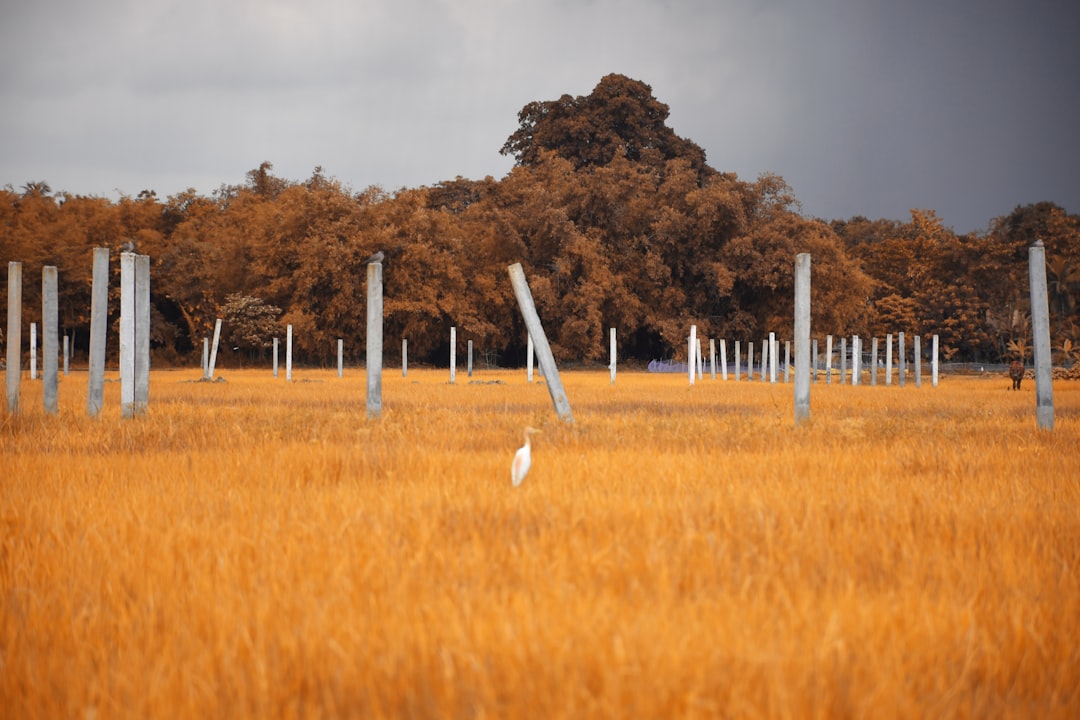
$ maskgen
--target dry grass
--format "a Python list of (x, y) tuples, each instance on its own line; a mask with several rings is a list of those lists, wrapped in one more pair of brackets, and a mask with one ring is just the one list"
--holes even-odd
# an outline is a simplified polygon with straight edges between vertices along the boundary
[[(364, 373), (299, 372), (291, 385), (264, 372), (226, 372), (226, 384), (188, 383), (196, 372), (155, 372), (149, 414), (132, 422), (119, 419), (119, 384), (109, 382), (103, 418), (85, 418), (85, 376), (62, 380), (60, 417), (42, 415), (39, 383), (23, 382), (22, 414), (0, 417), (0, 714), (9, 717), (876, 717), (1078, 717), (1080, 709), (1080, 384), (1056, 385), (1057, 425), (1052, 434), (1035, 429), (1033, 390), (1008, 393), (1006, 378), (945, 378), (940, 388), (812, 386), (812, 423), (794, 429), (791, 385), (705, 381), (688, 390), (685, 377), (622, 373), (612, 388), (605, 373), (566, 373), (563, 378), (577, 421), (572, 427), (556, 422), (543, 384), (526, 385), (523, 372), (482, 374), (503, 384), (449, 386), (446, 371), (386, 371), (382, 420), (366, 420)], [(510, 487), (509, 464), (525, 424), (539, 425), (532, 472), (521, 488)]]

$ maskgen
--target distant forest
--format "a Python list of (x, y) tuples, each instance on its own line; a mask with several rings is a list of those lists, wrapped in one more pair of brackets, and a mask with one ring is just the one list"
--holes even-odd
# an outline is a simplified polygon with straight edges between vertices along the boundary
[[(265, 358), (272, 339), (292, 323), (296, 356), (307, 363), (331, 363), (340, 337), (352, 362), (364, 357), (366, 258), (384, 251), (384, 333), (389, 360), (407, 337), (411, 360), (445, 362), (450, 327), (503, 366), (524, 363), (526, 335), (507, 276), (507, 265), (522, 262), (555, 356), (565, 362), (605, 362), (608, 327), (617, 327), (620, 357), (641, 360), (684, 355), (690, 323), (705, 337), (756, 341), (774, 331), (781, 340), (792, 333), (794, 255), (812, 254), (812, 334), (877, 336), (904, 331), (909, 336), (938, 334), (945, 359), (995, 363), (1030, 353), (1027, 247), (1040, 238), (1046, 246), (1052, 343), (1058, 363), (1071, 363), (1080, 337), (1080, 218), (1049, 202), (1023, 206), (990, 221), (984, 233), (956, 235), (929, 209), (915, 209), (907, 222), (856, 217), (829, 221), (804, 216), (793, 191), (778, 174), (747, 181), (709, 166), (703, 149), (667, 127), (668, 107), (653, 97), (650, 85), (619, 75), (606, 75), (589, 95), (529, 103), (519, 112), (519, 126), (500, 150), (517, 162), (502, 180), (454, 178), (432, 186), (388, 192), (376, 186), (355, 192), (318, 168), (301, 182), (276, 177), (269, 161), (248, 172), (243, 185), (223, 185), (208, 197), (190, 190), (162, 199), (151, 189), (118, 200), (54, 193), (45, 181), (0, 190), (0, 260), (23, 262), (24, 348), (29, 342), (29, 322), (40, 320), (41, 267), (59, 268), (61, 332), (75, 339), (76, 361), (85, 357), (89, 330), (92, 248), (106, 246), (113, 250), (110, 318), (118, 320), (118, 248), (128, 241), (151, 258), (152, 346), (156, 364), (197, 362), (202, 342), (221, 316), (228, 364)], [(0, 318), (6, 317), (7, 273), (0, 277)]]

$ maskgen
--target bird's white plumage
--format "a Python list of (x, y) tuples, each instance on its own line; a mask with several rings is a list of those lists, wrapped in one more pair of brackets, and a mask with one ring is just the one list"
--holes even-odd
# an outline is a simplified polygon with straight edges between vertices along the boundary
[(531, 435), (539, 431), (531, 427), (526, 427), (524, 431), (524, 444), (515, 454), (512, 465), (512, 482), (515, 487), (519, 486), (525, 478), (528, 473), (531, 466)]

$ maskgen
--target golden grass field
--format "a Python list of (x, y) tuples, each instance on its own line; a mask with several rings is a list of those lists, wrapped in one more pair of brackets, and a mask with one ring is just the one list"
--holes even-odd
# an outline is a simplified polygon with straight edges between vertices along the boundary
[[(794, 428), (792, 385), (703, 380), (690, 389), (684, 376), (622, 372), (612, 388), (606, 371), (562, 373), (576, 424), (558, 423), (544, 384), (527, 384), (524, 371), (482, 372), (449, 386), (447, 370), (385, 371), (382, 419), (366, 419), (364, 371), (297, 371), (291, 384), (265, 370), (222, 371), (225, 383), (195, 383), (199, 370), (154, 371), (148, 415), (121, 420), (118, 382), (107, 383), (104, 414), (86, 418), (86, 373), (61, 378), (59, 417), (41, 412), (41, 384), (23, 380), (19, 415), (0, 414), (0, 716), (16, 718), (393, 718), (969, 717), (1077, 718), (1080, 711), (1080, 383), (1055, 383), (1056, 429), (1037, 430), (1033, 383), (1009, 393), (1007, 377), (943, 377), (940, 387), (812, 385), (810, 424)], [(532, 471), (521, 487), (511, 488), (509, 466), (525, 424), (538, 426)]]

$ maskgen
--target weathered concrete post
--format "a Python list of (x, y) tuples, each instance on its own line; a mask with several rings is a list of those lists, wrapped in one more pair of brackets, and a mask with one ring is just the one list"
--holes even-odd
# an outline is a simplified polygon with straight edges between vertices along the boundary
[(778, 372), (778, 344), (774, 332), (769, 332), (769, 348), (770, 370), (769, 376), (770, 378), (770, 382), (775, 384), (777, 382)]
[(913, 339), (913, 353), (914, 371), (915, 387), (920, 389), (921, 385), (921, 336), (917, 334)]
[(716, 380), (716, 346), (715, 339), (711, 338), (709, 339), (710, 355), (710, 372), (711, 380)]
[(402, 342), (402, 377), (407, 377), (408, 365), (408, 339), (403, 337)]
[[(368, 419), (381, 418), (382, 402), (383, 334), (384, 315), (383, 302), (382, 262), (370, 262), (367, 266), (367, 315), (366, 338), (366, 402)], [(405, 358), (403, 354), (403, 370), (405, 366)]]
[(468, 339), (467, 344), (467, 377), (472, 377), (473, 371), (473, 341)]
[(886, 337), (885, 377), (885, 385), (892, 385), (892, 372), (893, 350), (893, 335), (889, 332)]
[(696, 361), (697, 379), (700, 380), (703, 378), (704, 370), (704, 358), (702, 350), (702, 343), (700, 337), (696, 339)]
[(610, 371), (610, 384), (614, 385), (616, 381), (617, 351), (616, 336), (616, 328), (613, 327), (609, 329), (610, 363), (609, 369)]
[(728, 377), (728, 371), (726, 347), (726, 339), (720, 339), (720, 358), (721, 374), (722, 380), (727, 381)]
[(760, 371), (759, 378), (761, 382), (765, 382), (769, 376), (768, 369), (771, 346), (767, 338), (761, 342), (761, 352)]
[(871, 346), (871, 365), (870, 382), (871, 386), (876, 386), (877, 382), (879, 347), (878, 338), (874, 337), (873, 336)]
[(63, 337), (63, 375), (68, 377), (70, 370), (70, 346), (69, 337), (66, 333)]
[(209, 371), (210, 345), (210, 339), (204, 336), (201, 359), (201, 369), (203, 373), (203, 379), (209, 379), (208, 369)]
[(799, 252), (796, 256), (795, 267), (794, 333), (795, 351), (794, 411), (796, 425), (808, 421), (810, 414), (810, 370), (811, 350), (810, 343), (811, 307), (810, 303), (811, 289), (811, 254)]
[(791, 355), (791, 341), (785, 341), (785, 353), (784, 376), (784, 383), (786, 384), (791, 381), (790, 375)]
[(1037, 239), (1034, 245), (1029, 248), (1029, 280), (1034, 364), (1035, 368), (1037, 424), (1041, 430), (1054, 430), (1054, 412), (1047, 285), (1045, 265), (1045, 249), (1041, 239)]
[(279, 371), (279, 338), (274, 337), (272, 342), (273, 350), (272, 348), (273, 362), (273, 377), (277, 379)]
[(339, 378), (343, 377), (343, 338), (337, 338), (337, 375)]
[(689, 383), (692, 387), (695, 383), (696, 367), (696, 325), (691, 325), (690, 333), (688, 341), (688, 359), (687, 366), (689, 377)]
[(936, 388), (938, 386), (939, 374), (939, 337), (936, 333), (932, 339), (932, 356), (931, 360), (932, 378), (932, 386)]
[(527, 380), (530, 385), (533, 381), (534, 373), (534, 366), (535, 348), (533, 339), (531, 333), (527, 336)]
[(456, 380), (456, 326), (452, 326), (450, 330), (450, 347), (449, 356), (450, 384), (455, 384)]
[(120, 309), (120, 347), (119, 364), (121, 388), (121, 417), (130, 419), (134, 414), (135, 318), (135, 254), (123, 251), (120, 255), (120, 280), (121, 286)]
[(37, 322), (30, 322), (30, 380), (33, 381), (37, 379)]
[(897, 365), (898, 369), (898, 383), (900, 387), (904, 387), (905, 383), (906, 362), (905, 351), (905, 336), (904, 332), (898, 332), (898, 361)]
[(737, 383), (740, 380), (741, 368), (740, 369), (741, 361), (741, 342), (737, 340), (734, 343), (734, 357), (735, 361), (734, 366), (734, 378)]
[(573, 423), (573, 417), (567, 397), (563, 388), (556, 364), (539, 317), (536, 312), (532, 296), (521, 263), (516, 263), (508, 267), (508, 270), (518, 304), (527, 328), (535, 344), (540, 368), (544, 374), (549, 393), (558, 416), (564, 422)]
[(43, 370), (43, 399), (44, 411), (48, 414), (58, 414), (58, 275), (56, 266), (44, 266), (42, 273)]
[(847, 339), (846, 336), (840, 338), (840, 349), (839, 353), (840, 357), (840, 371), (839, 382), (841, 385), (845, 384), (847, 375)]
[(826, 340), (826, 353), (825, 366), (826, 384), (831, 384), (832, 359), (833, 355), (832, 349), (833, 343), (833, 339), (832, 335), (827, 335)]
[(287, 325), (286, 340), (286, 379), (288, 382), (292, 382), (292, 366), (293, 330), (293, 326), (290, 324)]
[(9, 413), (18, 413), (21, 377), (21, 335), (22, 267), (21, 262), (8, 262), (8, 292), (6, 350), (6, 394)]
[(817, 339), (813, 339), (811, 343), (812, 345), (812, 365), (813, 383), (818, 381), (819, 364), (818, 341)]
[(216, 362), (220, 340), (220, 335), (222, 323), (222, 318), (217, 318), (215, 322), (215, 326), (210, 354), (210, 358), (207, 370), (207, 378), (213, 380), (215, 372)]
[(855, 335), (852, 339), (852, 377), (851, 382), (852, 386), (856, 386), (860, 384), (861, 378), (861, 342), (859, 336)]
[(105, 356), (108, 318), (109, 248), (94, 248), (93, 262), (91, 308), (91, 326), (89, 343), (88, 414), (92, 416), (98, 416), (103, 406)]
[(747, 342), (747, 380), (752, 382), (754, 373), (754, 342)]
[(137, 415), (148, 410), (149, 398), (150, 338), (150, 257), (146, 255), (136, 255), (135, 264), (135, 320), (134, 393), (134, 410)]

